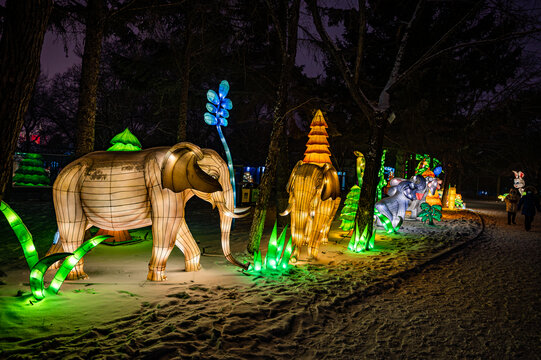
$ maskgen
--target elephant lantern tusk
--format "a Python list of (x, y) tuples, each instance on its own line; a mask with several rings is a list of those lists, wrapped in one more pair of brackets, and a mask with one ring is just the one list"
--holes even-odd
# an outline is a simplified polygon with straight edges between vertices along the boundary
[(284, 211), (280, 213), (280, 216), (287, 216), (291, 211), (293, 206), (293, 202), (289, 202), (287, 207)]
[(244, 213), (249, 211), (252, 208), (250, 207), (245, 207), (243, 208), (235, 208), (233, 212), (236, 214), (244, 214)]
[(250, 212), (246, 212), (238, 215), (233, 212), (226, 207), (224, 203), (220, 202), (217, 202), (216, 205), (218, 207), (219, 211), (223, 212), (224, 214), (225, 215), (232, 218), (242, 218), (248, 215), (249, 213)]

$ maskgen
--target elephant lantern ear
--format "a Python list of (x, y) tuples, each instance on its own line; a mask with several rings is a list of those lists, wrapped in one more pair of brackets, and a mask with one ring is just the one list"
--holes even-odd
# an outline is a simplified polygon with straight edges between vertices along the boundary
[(171, 148), (165, 156), (163, 163), (161, 172), (162, 178), (162, 187), (169, 189), (176, 193), (181, 192), (187, 189), (192, 189), (207, 193), (211, 193), (223, 190), (221, 184), (215, 179), (203, 171), (197, 163), (197, 161), (202, 159), (203, 155), (200, 149), (192, 145), (190, 146), (179, 144)]
[(325, 170), (324, 175), (321, 196), (321, 200), (324, 201), (330, 198), (335, 199), (340, 196), (340, 185), (338, 176), (336, 171), (333, 167), (329, 167), (329, 168)]
[(286, 191), (291, 194), (292, 189), (295, 177), (297, 176), (297, 174), (299, 167), (303, 164), (302, 160), (299, 160), (292, 171), (287, 184), (286, 187)]

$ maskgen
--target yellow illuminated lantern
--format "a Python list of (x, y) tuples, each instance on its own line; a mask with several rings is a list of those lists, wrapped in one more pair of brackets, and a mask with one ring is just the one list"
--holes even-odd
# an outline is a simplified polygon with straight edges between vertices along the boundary
[(455, 209), (456, 190), (456, 187), (450, 187), (449, 189), (448, 200), (448, 204), (447, 204), (449, 209)]
[(332, 221), (340, 203), (340, 189), (338, 175), (331, 163), (326, 122), (321, 111), (318, 110), (310, 126), (311, 130), (308, 136), (307, 148), (304, 155), (304, 159), (297, 163), (290, 176), (287, 186), (289, 196), (288, 207), (281, 215), (291, 214), (291, 230), (294, 247), (293, 258), (298, 259), (302, 245), (308, 245), (308, 255), (317, 258), (320, 244), (326, 242)]
[[(131, 152), (117, 151), (98, 151), (83, 156), (64, 168), (53, 185), (53, 197), (60, 239), (48, 252), (73, 252), (82, 244), (85, 230), (92, 226), (114, 231), (132, 229), (152, 225), (153, 245), (147, 280), (165, 281), (165, 268), (167, 260), (175, 244), (184, 254), (186, 271), (199, 270), (200, 250), (189, 230), (185, 220), (185, 204), (194, 195), (209, 202), (219, 209), (222, 247), (225, 257), (232, 263), (243, 268), (249, 267), (237, 261), (230, 252), (229, 239), (232, 218), (241, 216), (234, 214), (233, 195), (227, 163), (213, 150), (200, 148), (184, 141), (171, 147), (160, 147)], [(69, 274), (68, 279), (86, 278), (81, 259)]]

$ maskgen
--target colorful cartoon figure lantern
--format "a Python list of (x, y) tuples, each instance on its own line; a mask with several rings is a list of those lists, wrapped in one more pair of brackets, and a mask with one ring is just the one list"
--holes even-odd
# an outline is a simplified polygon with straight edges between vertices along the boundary
[(288, 207), (281, 215), (291, 214), (291, 230), (294, 247), (293, 258), (297, 259), (300, 253), (300, 248), (304, 245), (308, 245), (308, 254), (316, 259), (320, 244), (326, 242), (332, 221), (340, 203), (340, 187), (337, 173), (330, 160), (330, 154), (326, 131), (327, 125), (321, 111), (319, 109), (312, 121), (304, 159), (297, 163), (290, 176), (287, 186), (289, 197)]
[[(184, 215), (185, 204), (194, 195), (209, 202), (218, 208), (220, 215), (222, 249), (226, 258), (233, 264), (243, 268), (248, 268), (233, 257), (230, 251), (229, 240), (232, 218), (241, 216), (233, 213), (233, 193), (227, 164), (214, 150), (202, 149), (190, 143), (185, 142), (169, 147), (159, 147), (133, 152), (94, 152), (81, 157), (64, 168), (53, 185), (53, 197), (60, 237), (59, 241), (51, 248), (50, 253), (65, 251), (72, 252), (82, 244), (85, 230), (93, 225), (107, 230), (124, 230), (152, 225), (153, 246), (147, 280), (160, 281), (166, 280), (165, 270), (167, 260), (175, 244), (184, 252), (186, 272), (199, 270), (200, 251), (187, 226)], [(67, 278), (78, 279), (87, 277), (83, 270), (83, 264), (80, 260)]]
[(513, 172), (515, 176), (514, 180), (514, 184), (513, 186), (518, 190), (521, 195), (524, 193), (524, 189), (525, 185), (524, 176), (525, 174), (521, 171), (514, 171), (513, 169)]
[(427, 202), (430, 206), (437, 205), (442, 206), (441, 200), (439, 196), (437, 191), (442, 183), (442, 181), (436, 177), (441, 173), (441, 167), (438, 167), (432, 171), (428, 168), (420, 175), (424, 177), (426, 181), (426, 187), (421, 198), (422, 199), (414, 199), (410, 204), (407, 210), (411, 212), (410, 216), (413, 220), (417, 218), (422, 210), (421, 208), (421, 204)]
[[(420, 175), (415, 175), (409, 180), (398, 178), (393, 178), (391, 181), (391, 187), (388, 192), (388, 197), (382, 199), (376, 203), (375, 207), (378, 212), (389, 220), (390, 220), (393, 228), (399, 228), (404, 219), (406, 210), (410, 202), (415, 199), (420, 200), (424, 194), (426, 187), (426, 181), (424, 177)], [(378, 225), (382, 225), (378, 216)]]

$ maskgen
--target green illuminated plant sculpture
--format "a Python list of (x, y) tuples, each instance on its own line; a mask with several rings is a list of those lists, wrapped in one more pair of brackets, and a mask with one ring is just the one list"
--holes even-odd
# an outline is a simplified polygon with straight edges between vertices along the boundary
[(421, 206), (422, 211), (423, 212), (419, 213), (419, 216), (423, 222), (429, 221), (428, 225), (434, 225), (434, 224), (433, 220), (440, 221), (441, 221), (442, 215), (442, 206), (438, 205), (434, 205), (432, 206), (427, 203), (422, 203)]
[(387, 150), (383, 150), (383, 153), (381, 159), (381, 164), (380, 169), (378, 175), (380, 180), (379, 181), (377, 185), (377, 195), (376, 202), (382, 199), (382, 189), (387, 185), (387, 181), (385, 179), (384, 172), (385, 174), (384, 165), (385, 161), (386, 153)]
[(293, 251), (292, 239), (290, 238), (286, 245), (285, 242), (287, 229), (287, 225), (282, 231), (279, 237), (277, 235), (277, 223), (275, 222), (269, 241), (267, 252), (264, 261), (262, 259), (261, 251), (257, 251), (254, 255), (254, 263), (248, 268), (247, 272), (255, 274), (266, 273), (282, 273), (290, 268), (289, 261)]
[(361, 188), (363, 181), (365, 165), (365, 159), (363, 154), (358, 151), (354, 151), (354, 153), (357, 157), (356, 162), (356, 173), (358, 181), (358, 185), (352, 186), (349, 192), (346, 197), (343, 208), (340, 215), (341, 223), (340, 228), (345, 231), (351, 231), (354, 227), (355, 220), (360, 194)]
[[(3, 200), (0, 204), (0, 210), (6, 218), (9, 224), (15, 233), (21, 245), (26, 260), (30, 270), (30, 285), (32, 294), (36, 300), (40, 300), (44, 298), (47, 293), (53, 294), (57, 294), (61, 285), (64, 281), (71, 270), (87, 252), (109, 237), (110, 236), (97, 236), (85, 242), (73, 253), (56, 253), (45, 257), (40, 260), (33, 242), (32, 236), (20, 218)], [(63, 259), (64, 260), (49, 287), (45, 290), (44, 281), (44, 276), (48, 268), (56, 262)]]
[(142, 149), (141, 143), (139, 141), (129, 130), (127, 127), (124, 131), (116, 135), (112, 138), (110, 142), (113, 146), (107, 149), (107, 151), (141, 151)]
[(350, 190), (346, 197), (343, 208), (340, 215), (341, 225), (340, 223), (340, 228), (345, 231), (349, 231), (354, 228), (355, 220), (360, 194), (361, 189), (358, 185), (353, 185)]
[(43, 166), (43, 157), (39, 154), (30, 153), (26, 153), (23, 158), (19, 167), (15, 172), (13, 179), (14, 185), (19, 186), (46, 186), (50, 185), (50, 180)]
[(348, 245), (348, 250), (358, 253), (375, 248), (374, 247), (375, 231), (372, 232), (372, 235), (369, 239), (367, 236), (367, 230), (368, 226), (367, 225), (361, 235), (357, 223), (355, 223), (355, 230), (354, 230)]

